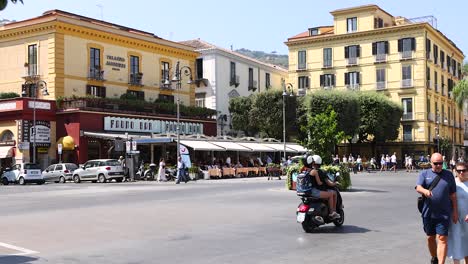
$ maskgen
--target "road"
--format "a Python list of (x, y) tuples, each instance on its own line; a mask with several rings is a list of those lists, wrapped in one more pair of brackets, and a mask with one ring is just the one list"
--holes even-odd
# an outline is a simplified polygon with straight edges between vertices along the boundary
[(353, 190), (342, 194), (345, 207), (345, 225), (341, 228), (336, 228), (332, 225), (322, 227), (312, 234), (304, 233), (300, 225), (295, 222), (295, 211), (299, 201), (294, 192), (284, 190), (284, 180), (269, 181), (265, 178), (231, 179), (192, 182), (181, 184), (148, 182), (93, 184), (50, 184), (39, 186), (0, 186), (0, 226), (0, 263), (18, 264), (23, 263), (201, 263), (301, 263), (305, 261), (319, 263), (429, 263), (419, 216), (416, 207), (416, 194), (413, 189), (417, 173), (384, 173), (362, 173), (353, 175)]

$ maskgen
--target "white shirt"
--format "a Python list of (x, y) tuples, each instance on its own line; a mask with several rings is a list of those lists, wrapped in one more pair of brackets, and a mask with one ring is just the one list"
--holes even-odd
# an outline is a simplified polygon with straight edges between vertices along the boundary
[(397, 160), (396, 155), (392, 155), (391, 157), (391, 161), (392, 163), (396, 163)]

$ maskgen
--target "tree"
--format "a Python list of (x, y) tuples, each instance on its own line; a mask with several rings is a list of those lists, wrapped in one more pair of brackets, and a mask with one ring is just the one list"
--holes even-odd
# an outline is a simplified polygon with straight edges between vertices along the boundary
[(8, 92), (10, 93), (0, 93), (0, 99), (4, 99), (15, 98), (20, 97), (20, 95), (16, 93), (12, 92)]
[[(278, 139), (282, 139), (283, 123), (283, 112), (282, 114), (283, 104), (282, 91), (278, 90), (270, 91), (257, 94), (253, 99), (252, 107), (249, 113), (250, 122), (256, 125), (261, 137), (269, 137)], [(287, 123), (293, 123), (292, 121)]]
[(453, 92), (455, 101), (457, 105), (460, 109), (463, 109), (463, 105), (466, 99), (467, 101), (468, 97), (468, 81), (464, 79), (463, 79), (454, 87)]
[[(8, 4), (8, 0), (0, 0), (0, 11), (6, 8), (7, 4)], [(11, 0), (12, 3), (16, 4), (18, 1), (18, 0)], [(23, 0), (19, 0), (20, 3), (21, 2), (23, 5)]]
[(335, 149), (335, 145), (344, 140), (346, 136), (344, 132), (339, 130), (337, 122), (337, 113), (333, 110), (331, 106), (328, 106), (325, 112), (320, 113), (316, 115), (312, 115), (308, 114), (307, 119), (307, 124), (301, 127), (301, 130), (308, 135), (306, 139), (300, 143), (304, 146), (309, 149), (314, 153), (320, 155), (325, 163), (331, 163), (331, 156)]
[(247, 136), (251, 136), (255, 134), (258, 130), (254, 123), (250, 122), (249, 117), (249, 113), (252, 107), (252, 103), (253, 99), (251, 95), (248, 97), (238, 97), (230, 99), (229, 104), (229, 112), (231, 113), (232, 123), (232, 127), (234, 130), (243, 131)]

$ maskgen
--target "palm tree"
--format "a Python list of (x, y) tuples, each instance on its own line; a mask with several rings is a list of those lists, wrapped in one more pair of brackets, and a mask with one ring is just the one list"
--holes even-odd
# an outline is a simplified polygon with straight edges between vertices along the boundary
[(453, 91), (454, 97), (454, 99), (459, 109), (463, 109), (463, 105), (466, 100), (468, 100), (468, 81), (465, 79), (463, 79), (455, 86)]
[[(0, 11), (6, 8), (8, 1), (9, 0), (0, 0)], [(23, 3), (23, 0), (10, 0), (11, 2), (15, 4), (19, 1), (19, 2)]]

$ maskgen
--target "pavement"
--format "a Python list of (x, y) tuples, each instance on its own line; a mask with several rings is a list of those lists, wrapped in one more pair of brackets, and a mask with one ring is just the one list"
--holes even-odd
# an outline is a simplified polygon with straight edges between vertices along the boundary
[(416, 208), (416, 194), (413, 188), (418, 174), (400, 171), (351, 174), (353, 186), (350, 191), (342, 193), (345, 207), (345, 222), (343, 228), (337, 228), (332, 225), (321, 226), (314, 233), (306, 234), (295, 220), (295, 210), (300, 201), (293, 191), (286, 190), (284, 180), (273, 180), (267, 181), (266, 177), (216, 180), (191, 182), (183, 184), (147, 182), (94, 184), (90, 183), (78, 184), (73, 183), (19, 186), (0, 186), (0, 224), (3, 228), (0, 234), (0, 263), (204, 263), (290, 263), (307, 261), (325, 263), (428, 263), (428, 257), (419, 214)]

